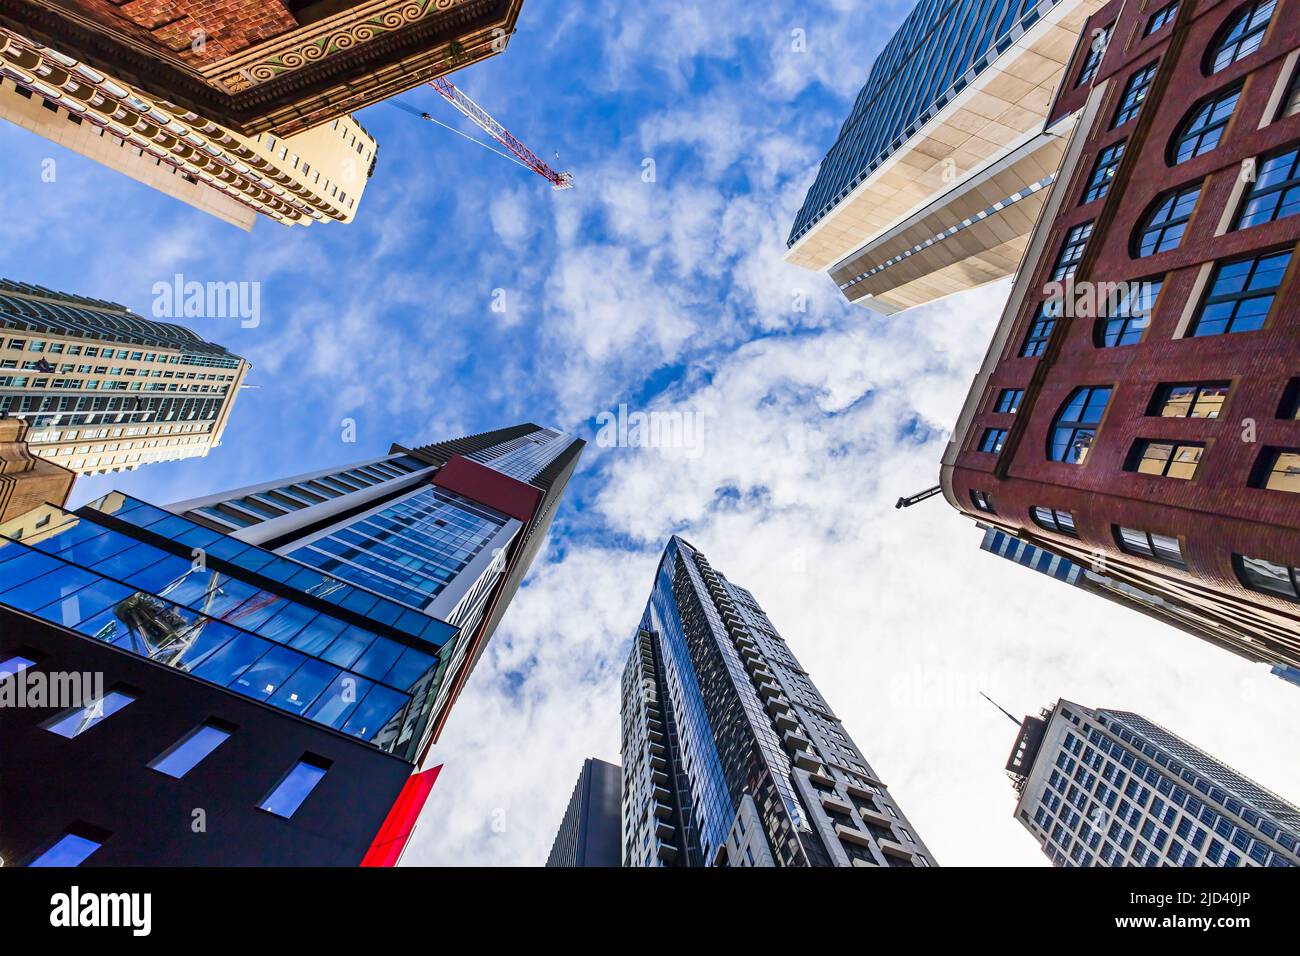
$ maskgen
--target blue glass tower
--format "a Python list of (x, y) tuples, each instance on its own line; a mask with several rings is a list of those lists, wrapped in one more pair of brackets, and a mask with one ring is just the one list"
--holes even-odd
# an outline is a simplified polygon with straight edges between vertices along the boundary
[(792, 227), (787, 245), (793, 245), (797, 240), (977, 76), (1023, 32), (1032, 26), (1058, 0), (921, 0), (876, 59), (850, 113), (824, 160)]
[[(388, 455), (160, 508), (116, 492), (74, 512), (47, 504), (0, 526), (0, 674), (43, 674), (48, 667), (105, 674), (102, 699), (116, 708), (97, 717), (77, 707), (0, 713), (0, 775), (6, 814), (0, 824), (0, 855), (20, 862), (71, 824), (84, 828), (63, 836), (100, 842), (93, 858), (104, 863), (358, 863), (391, 807), (408, 812), (413, 800), (394, 800), (427, 760), (448, 712), (541, 544), (583, 443), (551, 430), (526, 425), (417, 448), (394, 446)], [(224, 848), (193, 839), (180, 807), (223, 813)], [(299, 807), (309, 818), (292, 838), (252, 811), (257, 809), (298, 820)], [(80, 765), (100, 766), (102, 779), (88, 803), (74, 777)], [(147, 817), (122, 812), (132, 801), (157, 807), (156, 832), (140, 829)], [(391, 833), (407, 834), (412, 821), (387, 821), (385, 859), (396, 859)], [(14, 770), (22, 764), (51, 768), (38, 782)], [(296, 797), (288, 813), (277, 779)], [(414, 788), (426, 796), (432, 778)], [(159, 773), (185, 779), (161, 783)]]
[(622, 738), (623, 766), (623, 861), (625, 866), (929, 866), (935, 863), (894, 800), (799, 665), (751, 594), (714, 571), (702, 554), (676, 536), (666, 548), (623, 675)]

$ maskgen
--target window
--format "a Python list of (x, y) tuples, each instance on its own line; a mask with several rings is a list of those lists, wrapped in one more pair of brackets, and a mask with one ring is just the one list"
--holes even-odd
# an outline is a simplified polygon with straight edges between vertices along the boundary
[(1235, 109), (1242, 87), (1239, 83), (1222, 90), (1198, 104), (1180, 126), (1171, 147), (1169, 161), (1173, 166), (1215, 149), (1218, 145)]
[(266, 798), (259, 804), (259, 808), (289, 819), (292, 816), (324, 777), (331, 763), (326, 759), (307, 754), (297, 763)]
[(1049, 300), (1042, 303), (1038, 314), (1031, 326), (1020, 351), (1020, 357), (1034, 357), (1042, 355), (1045, 350), (1055, 326), (1056, 319), (1051, 314), (1060, 304)]
[(1104, 149), (1099, 153), (1081, 203), (1086, 204), (1105, 197), (1108, 192), (1124, 151), (1126, 141), (1120, 141)]
[(1149, 325), (1151, 315), (1163, 285), (1163, 277), (1131, 283), (1119, 284), (1119, 295), (1113, 303), (1107, 302), (1097, 323), (1094, 335), (1095, 343), (1101, 347), (1115, 347), (1136, 344), (1140, 342)]
[(21, 655), (12, 655), (0, 662), (0, 682), (27, 669), (34, 666), (36, 662), (28, 657)]
[(214, 720), (209, 721), (197, 728), (149, 764), (151, 768), (175, 778), (182, 778), (199, 763), (230, 737), (235, 727)]
[(1072, 514), (1068, 511), (1059, 510), (1040, 506), (1034, 506), (1030, 509), (1031, 515), (1036, 524), (1045, 529), (1074, 537), (1079, 537), (1077, 531)]
[(112, 690), (101, 699), (64, 713), (45, 725), (45, 729), (70, 739), (78, 736), (124, 708), (136, 699), (134, 694), (123, 690)]
[(1234, 228), (1242, 229), (1288, 217), (1300, 213), (1300, 147), (1294, 146), (1287, 150), (1267, 157), (1255, 169), (1255, 178), (1244, 198), (1242, 207)]
[(1188, 480), (1194, 477), (1198, 465), (1204, 451), (1204, 443), (1175, 442), (1143, 439), (1136, 442), (1131, 453), (1127, 469), (1144, 474)]
[(1206, 54), (1206, 73), (1211, 74), (1217, 73), (1259, 49), (1276, 5), (1276, 0), (1255, 0), (1243, 7), (1230, 18)]
[(1052, 281), (1060, 281), (1074, 274), (1083, 256), (1084, 250), (1093, 228), (1093, 222), (1089, 221), (1071, 228), (1067, 234), (1063, 243), (1054, 269), (1051, 277)]
[(1142, 222), (1134, 242), (1133, 253), (1135, 257), (1143, 257), (1174, 249), (1179, 246), (1200, 194), (1201, 186), (1200, 182), (1165, 194), (1159, 198)]
[(1250, 484), (1254, 487), (1294, 493), (1300, 492), (1300, 449), (1290, 449), (1266, 447), (1262, 452), (1251, 479)]
[(1300, 569), (1273, 563), (1262, 559), (1233, 554), (1233, 563), (1239, 580), (1244, 587), (1254, 591), (1277, 595), (1295, 601), (1300, 601)]
[(79, 825), (66, 832), (50, 847), (29, 863), (29, 867), (77, 867), (102, 846), (108, 835), (93, 828), (84, 827)]
[(1112, 123), (1112, 129), (1131, 121), (1138, 113), (1145, 99), (1156, 72), (1157, 64), (1152, 62), (1130, 76), (1125, 88)]
[(1111, 24), (1093, 35), (1089, 47), (1089, 51), (1076, 83), (1076, 87), (1086, 84), (1094, 77), (1107, 49), (1114, 23)]
[(1194, 337), (1258, 330), (1264, 326), (1275, 296), (1282, 282), (1291, 258), (1291, 249), (1286, 251), (1223, 263), (1216, 267), (1208, 293), (1198, 311), (1191, 333)]
[(1300, 377), (1290, 379), (1285, 389), (1278, 410), (1277, 417), (1283, 419), (1300, 420)]
[(972, 490), (970, 494), (974, 505), (978, 510), (988, 513), (996, 513), (991, 497), (987, 492), (976, 490)]
[(1048, 453), (1049, 460), (1058, 461), (1070, 464), (1083, 464), (1095, 438), (1097, 425), (1101, 420), (1112, 392), (1111, 386), (1101, 387), (1082, 387), (1075, 390), (1056, 417), (1050, 435)]
[(1176, 538), (1118, 526), (1113, 526), (1117, 544), (1124, 553), (1143, 557), (1178, 567), (1186, 567), (1179, 543)]
[(1003, 429), (988, 428), (984, 431), (979, 448), (980, 451), (995, 454), (1000, 454), (1007, 435), (1007, 430)]
[(1230, 382), (1213, 382), (1209, 383), (1163, 384), (1157, 389), (1153, 402), (1146, 413), (1150, 416), (1178, 418), (1185, 417), (1214, 419), (1219, 417), (1227, 397)]
[(1009, 414), (1013, 414), (1017, 412), (1023, 397), (1023, 389), (1002, 389), (999, 394), (995, 408), (996, 413)]
[(1150, 36), (1172, 21), (1178, 12), (1178, 2), (1173, 2), (1161, 8), (1151, 15), (1144, 30), (1144, 36)]

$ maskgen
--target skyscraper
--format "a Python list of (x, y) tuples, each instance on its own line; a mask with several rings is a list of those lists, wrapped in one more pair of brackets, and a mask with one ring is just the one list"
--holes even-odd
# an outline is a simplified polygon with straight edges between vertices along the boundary
[(1087, 708), (1062, 699), (1036, 717), (1026, 716), (1006, 768), (1018, 793), (1015, 817), (1038, 840), (1046, 855), (1058, 866), (1300, 866), (1300, 809), (1138, 714), (1123, 711)]
[(249, 363), (179, 325), (146, 319), (116, 304), (0, 278), (0, 415), (21, 419), (28, 424), (26, 439), (32, 452), (80, 475), (131, 470), (148, 463), (206, 456), (220, 442)]
[[(388, 455), (161, 509), (116, 492), (74, 512), (46, 506), (0, 528), (0, 670), (29, 697), (27, 707), (0, 707), (0, 855), (13, 864), (58, 858), (78, 847), (100, 864), (391, 864), (399, 854), (437, 774), (429, 755), (449, 711), (537, 552), (583, 444), (555, 431), (524, 425), (417, 448), (394, 447)], [(34, 686), (78, 690), (76, 675), (102, 675), (72, 699), (32, 696)]]
[[(287, 226), (317, 222), (350, 222), (376, 162), (376, 143), (352, 115), (340, 111), (311, 129), (295, 127), (291, 133), (253, 132), (245, 134), (159, 96), (136, 89), (130, 82), (87, 66), (70, 53), (42, 46), (26, 36), (0, 27), (0, 117), (240, 228), (250, 231), (260, 214)], [(50, 157), (41, 173), (47, 182), (58, 181), (57, 163)]]
[[(1022, 269), (944, 455), (940, 479), (949, 504), (975, 519), (1180, 608), (1188, 630), (1250, 660), (1300, 666), (1300, 391), (1294, 251), (1300, 236), (1300, 70), (1300, 23), (1295, 0), (1261, 3), (1168, 6), (1153, 10), (1112, 1), (1087, 24), (1052, 115), (1079, 114), (1055, 189), (1036, 227)], [(1085, 38), (1098, 32), (1118, 38), (1098, 58)]]
[(932, 866), (933, 860), (882, 781), (876, 775), (750, 593), (715, 572), (702, 554), (676, 535), (667, 544), (622, 678), (623, 858), (624, 866)]
[(811, 270), (827, 271), (847, 300), (890, 314), (1012, 274), (1023, 254), (1030, 230), (1056, 177), (1073, 115), (1046, 119), (1080, 29), (1102, 0), (921, 0), (880, 53), (800, 209), (789, 235), (787, 261)]
[(547, 867), (619, 867), (621, 862), (621, 799), (622, 771), (618, 765), (589, 757), (584, 763), (546, 863)]
[(0, 26), (68, 56), (84, 57), (87, 66), (137, 90), (146, 99), (160, 98), (246, 136), (269, 131), (282, 138), (316, 127), (433, 78), (504, 51), (514, 31), (523, 0), (238, 0), (170, 0), (165, 4), (111, 0), (16, 0), (0, 10)]

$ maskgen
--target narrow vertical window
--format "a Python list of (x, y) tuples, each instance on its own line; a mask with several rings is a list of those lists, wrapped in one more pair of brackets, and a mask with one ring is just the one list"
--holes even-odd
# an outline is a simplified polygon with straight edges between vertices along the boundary
[(303, 757), (259, 805), (260, 808), (285, 818), (291, 818), (324, 777), (331, 763), (329, 760), (308, 754)]

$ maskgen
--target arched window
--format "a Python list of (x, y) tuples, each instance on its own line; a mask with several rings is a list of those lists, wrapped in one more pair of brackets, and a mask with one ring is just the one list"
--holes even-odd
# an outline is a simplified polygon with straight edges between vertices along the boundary
[(1212, 74), (1220, 72), (1232, 64), (1258, 50), (1276, 7), (1276, 0), (1253, 0), (1231, 16), (1207, 51), (1205, 63), (1205, 73)]
[(1198, 182), (1169, 192), (1158, 198), (1142, 221), (1134, 238), (1132, 253), (1135, 257), (1144, 257), (1178, 248), (1201, 192), (1201, 183)]
[(1036, 524), (1047, 530), (1071, 536), (1079, 537), (1072, 514), (1068, 511), (1040, 506), (1033, 506), (1030, 510), (1031, 516)]
[(1094, 441), (1098, 424), (1101, 420), (1112, 393), (1111, 386), (1078, 387), (1071, 395), (1055, 418), (1049, 437), (1047, 452), (1049, 460), (1072, 464), (1083, 464)]
[(1237, 104), (1241, 90), (1241, 84), (1237, 83), (1214, 94), (1198, 103), (1180, 125), (1170, 146), (1168, 159), (1171, 166), (1179, 164), (1216, 148)]

